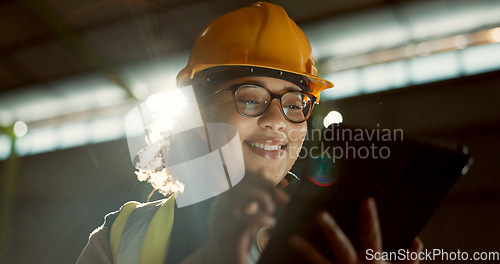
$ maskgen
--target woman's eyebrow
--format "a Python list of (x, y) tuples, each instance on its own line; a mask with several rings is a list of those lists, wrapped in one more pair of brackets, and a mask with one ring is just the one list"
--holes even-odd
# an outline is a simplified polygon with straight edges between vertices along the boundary
[(245, 80), (247, 81), (243, 81), (238, 85), (244, 85), (246, 84), (251, 85), (255, 85), (263, 87), (266, 87), (265, 83), (261, 81), (257, 80)]
[[(255, 85), (260, 86), (265, 88), (269, 88), (268, 87), (265, 82), (258, 80), (247, 80), (245, 81), (241, 81), (243, 82), (236, 84), (239, 85), (246, 85), (244, 84), (251, 85)], [(287, 92), (290, 91), (302, 91), (302, 89), (296, 86), (289, 86), (291, 85), (283, 87), (285, 88), (282, 89)]]
[(284, 88), (288, 91), (292, 91), (294, 90), (298, 91), (302, 91), (302, 89), (296, 86), (288, 86)]

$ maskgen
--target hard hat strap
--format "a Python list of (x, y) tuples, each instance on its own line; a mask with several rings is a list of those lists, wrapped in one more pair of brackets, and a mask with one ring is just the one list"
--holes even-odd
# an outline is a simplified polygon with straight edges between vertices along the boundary
[(309, 80), (307, 77), (285, 71), (267, 68), (251, 66), (220, 66), (216, 67), (213, 67), (200, 72), (195, 75), (194, 82), (201, 84), (206, 87), (214, 87), (221, 83), (239, 78), (251, 76), (257, 76), (270, 77), (285, 80), (295, 84), (305, 92), (310, 92)]

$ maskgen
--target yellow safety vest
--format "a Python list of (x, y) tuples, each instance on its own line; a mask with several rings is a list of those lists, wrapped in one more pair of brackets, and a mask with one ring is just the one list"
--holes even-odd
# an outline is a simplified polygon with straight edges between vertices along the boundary
[[(110, 242), (114, 264), (164, 264), (166, 260), (174, 222), (175, 196), (170, 196), (169, 198), (148, 203), (130, 202), (123, 205), (120, 210), (118, 215), (111, 226), (110, 237)], [(289, 172), (287, 179), (290, 183), (295, 184), (298, 180), (297, 176)], [(286, 189), (290, 189), (291, 184)]]
[(111, 227), (110, 236), (110, 242), (114, 264), (164, 264), (167, 255), (174, 219), (175, 198), (172, 196), (166, 199), (149, 203), (129, 202), (122, 206), (118, 215)]

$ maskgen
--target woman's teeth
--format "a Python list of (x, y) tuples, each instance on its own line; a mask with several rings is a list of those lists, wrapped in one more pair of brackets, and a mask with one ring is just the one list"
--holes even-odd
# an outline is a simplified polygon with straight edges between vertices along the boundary
[(274, 151), (279, 149), (283, 147), (284, 146), (270, 145), (259, 143), (248, 142), (250, 143), (248, 144), (252, 147), (260, 148), (269, 151)]

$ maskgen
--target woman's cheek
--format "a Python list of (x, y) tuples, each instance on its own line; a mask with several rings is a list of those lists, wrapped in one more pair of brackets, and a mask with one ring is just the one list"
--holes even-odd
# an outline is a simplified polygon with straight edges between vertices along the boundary
[(295, 160), (297, 159), (301, 150), (302, 145), (307, 133), (307, 127), (305, 124), (301, 125), (300, 126), (292, 128), (288, 131), (288, 137), (290, 144), (291, 149), (290, 150), (291, 157)]

